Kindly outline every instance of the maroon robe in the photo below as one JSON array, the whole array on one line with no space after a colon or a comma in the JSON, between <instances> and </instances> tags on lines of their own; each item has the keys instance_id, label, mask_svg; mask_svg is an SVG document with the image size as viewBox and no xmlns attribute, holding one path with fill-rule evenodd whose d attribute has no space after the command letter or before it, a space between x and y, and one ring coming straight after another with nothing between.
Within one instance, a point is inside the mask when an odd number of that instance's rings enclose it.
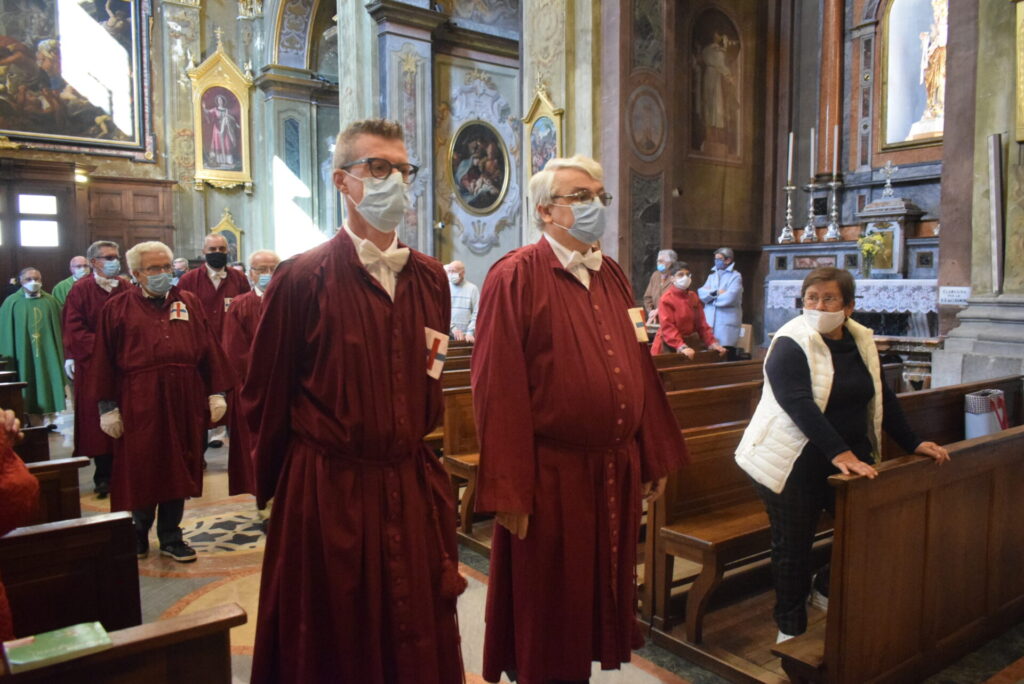
<instances>
[{"instance_id":1,"label":"maroon robe","mask_svg":"<svg viewBox=\"0 0 1024 684\"><path fill-rule=\"evenodd\" d=\"M303 682L452 684L463 680L456 615L455 508L445 472L422 439L438 424L443 407L440 381L427 377L425 327L446 334L450 317L449 286L440 262L414 251L397 278L394 302L362 265L345 230L326 243L280 264L270 284L252 348L249 374L243 390L243 409L253 432L258 505L274 496L262 573L252 679L254 683Z\"/></svg>"},{"instance_id":2,"label":"maroon robe","mask_svg":"<svg viewBox=\"0 0 1024 684\"><path fill-rule=\"evenodd\" d=\"M484 679L497 683L503 670L517 670L521 684L589 679L593 659L605 669L616 669L642 641L635 619L635 568L643 483L657 480L685 463L687 452L646 347L637 341L628 311L634 305L628 282L616 262L604 257L600 271L592 272L589 291L563 267L545 237L509 254L493 266L483 286L472 367L473 400L481 454L476 509L531 514L525 540L514 539L504 527L496 526L492 545L484 651Z\"/></svg>"},{"instance_id":3,"label":"maroon robe","mask_svg":"<svg viewBox=\"0 0 1024 684\"><path fill-rule=\"evenodd\" d=\"M247 376L250 348L261 313L263 299L253 290L233 299L226 315L224 327L223 347L242 384ZM247 493L255 495L256 491L251 449L251 435L237 400L238 392L231 392L228 403L228 423L230 432L228 470L230 495Z\"/></svg>"},{"instance_id":4,"label":"maroon robe","mask_svg":"<svg viewBox=\"0 0 1024 684\"><path fill-rule=\"evenodd\" d=\"M100 456L114 453L112 439L100 430L96 388L90 381L89 367L93 353L95 336L102 308L109 299L131 287L127 279L118 277L120 284L109 293L97 283L95 277L90 275L76 282L69 291L62 313L62 324L65 358L75 360L74 397L74 456Z\"/></svg>"},{"instance_id":5,"label":"maroon robe","mask_svg":"<svg viewBox=\"0 0 1024 684\"><path fill-rule=\"evenodd\" d=\"M210 418L209 395L230 390L236 384L235 375L211 329L197 297L174 286L159 304L147 298L140 287L131 287L109 300L101 312L90 376L100 400L117 402L124 425L124 435L114 441L114 463L111 487L111 511L145 509L158 503L202 495L202 460ZM172 312L179 301L187 310L188 320L171 320Z\"/></svg>"},{"instance_id":6,"label":"maroon robe","mask_svg":"<svg viewBox=\"0 0 1024 684\"><path fill-rule=\"evenodd\" d=\"M232 299L251 290L249 282L245 275L236 269L228 267L224 271L228 274L218 288L214 288L208 273L206 264L191 270L180 277L177 287L184 291L190 292L196 295L202 303L203 310L218 342L222 342L224 321L226 312Z\"/></svg>"}]
</instances>

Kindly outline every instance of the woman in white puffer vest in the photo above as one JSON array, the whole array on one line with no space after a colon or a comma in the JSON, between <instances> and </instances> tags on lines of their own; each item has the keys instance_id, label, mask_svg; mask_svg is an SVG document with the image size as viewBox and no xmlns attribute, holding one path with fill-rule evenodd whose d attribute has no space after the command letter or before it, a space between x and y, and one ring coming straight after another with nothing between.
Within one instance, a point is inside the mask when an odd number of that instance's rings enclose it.
<instances>
[{"instance_id":1,"label":"woman in white puffer vest","mask_svg":"<svg viewBox=\"0 0 1024 684\"><path fill-rule=\"evenodd\" d=\"M828 569L824 567L812 580L811 549L822 510L834 515L834 492L827 483L828 476L842 472L875 478L883 428L906 451L929 456L940 463L950 459L945 449L935 443L920 441L906 422L894 393L882 383L880 364L872 330L850 319L855 304L855 281L848 271L828 267L812 270L802 284L803 313L778 329L769 348L764 365L765 382L762 397L736 452L736 461L751 478L768 511L772 538L771 556L776 599L773 615L779 629L778 642L806 631L808 598L821 608L827 607Z\"/></svg>"}]
</instances>

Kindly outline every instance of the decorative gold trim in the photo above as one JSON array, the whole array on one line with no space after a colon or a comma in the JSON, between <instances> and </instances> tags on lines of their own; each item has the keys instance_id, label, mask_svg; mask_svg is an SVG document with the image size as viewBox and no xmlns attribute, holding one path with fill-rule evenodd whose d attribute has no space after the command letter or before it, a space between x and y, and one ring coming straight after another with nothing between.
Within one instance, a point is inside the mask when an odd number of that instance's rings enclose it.
<instances>
[{"instance_id":1,"label":"decorative gold trim","mask_svg":"<svg viewBox=\"0 0 1024 684\"><path fill-rule=\"evenodd\" d=\"M491 123L481 119L471 119L462 123L456 131L449 143L446 172L449 176L450 183L454 191L453 196L462 208L473 215L482 216L487 216L494 213L501 205L507 193L511 175L515 171L512 167L512 158L509 154L509 150L503 137ZM470 125L479 125L489 130L500 145L504 160L504 174L502 187L497 198L493 203L482 209L475 208L466 203L461 196L458 183L454 177L454 172L451 168L455 145L463 131Z\"/></svg>"},{"instance_id":2,"label":"decorative gold trim","mask_svg":"<svg viewBox=\"0 0 1024 684\"><path fill-rule=\"evenodd\" d=\"M537 121L541 118L549 118L554 124L556 136L556 156L563 157L563 127L564 109L555 107L548 94L546 85L539 76L533 101L526 115L522 120L524 124L524 133L523 146L527 175L531 177L534 172L532 168L532 130Z\"/></svg>"},{"instance_id":3,"label":"decorative gold trim","mask_svg":"<svg viewBox=\"0 0 1024 684\"><path fill-rule=\"evenodd\" d=\"M0 136L0 149L20 149L21 145L19 143L11 141L7 136Z\"/></svg>"},{"instance_id":4,"label":"decorative gold trim","mask_svg":"<svg viewBox=\"0 0 1024 684\"><path fill-rule=\"evenodd\" d=\"M247 193L252 192L252 178L250 162L250 91L254 81L240 69L225 51L222 42L222 31L219 27L216 31L217 45L216 51L198 66L187 71L192 87L194 129L197 133L194 137L195 170L194 181L196 189L202 189L204 182L216 188L229 188L242 185ZM203 96L212 87L218 87L228 91L237 99L240 109L239 131L241 158L241 171L208 168L204 152L203 124L204 120Z\"/></svg>"},{"instance_id":5,"label":"decorative gold trim","mask_svg":"<svg viewBox=\"0 0 1024 684\"><path fill-rule=\"evenodd\" d=\"M245 232L236 225L229 209L224 207L221 218L217 225L210 229L210 234L225 232L233 235L236 252L237 261L244 260L242 246L242 237ZM230 246L231 244L231 239L225 236Z\"/></svg>"}]
</instances>

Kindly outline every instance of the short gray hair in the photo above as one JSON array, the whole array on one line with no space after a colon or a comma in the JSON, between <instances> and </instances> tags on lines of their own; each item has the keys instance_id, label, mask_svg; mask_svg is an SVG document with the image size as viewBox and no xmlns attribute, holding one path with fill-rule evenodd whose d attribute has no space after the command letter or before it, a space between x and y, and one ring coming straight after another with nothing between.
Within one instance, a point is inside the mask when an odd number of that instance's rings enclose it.
<instances>
[{"instance_id":1,"label":"short gray hair","mask_svg":"<svg viewBox=\"0 0 1024 684\"><path fill-rule=\"evenodd\" d=\"M142 256L146 253L164 251L168 256L169 260L173 261L174 257L172 250L164 243L157 241L149 241L140 243L129 249L125 256L128 266L130 272L138 271L141 267Z\"/></svg>"},{"instance_id":2,"label":"short gray hair","mask_svg":"<svg viewBox=\"0 0 1024 684\"><path fill-rule=\"evenodd\" d=\"M247 262L247 267L251 268L253 260L256 256L263 255L269 255L276 259L277 262L280 263L281 259L279 255L275 251L267 249L262 249L252 252L249 256Z\"/></svg>"},{"instance_id":3,"label":"short gray hair","mask_svg":"<svg viewBox=\"0 0 1024 684\"><path fill-rule=\"evenodd\" d=\"M557 171L563 169L577 169L587 174L596 180L603 181L603 169L597 161L584 155L577 154L568 158L552 158L545 165L543 169L532 176L529 183L529 194L533 210L534 225L540 230L544 230L544 224L538 211L537 207L550 205L552 201L553 183Z\"/></svg>"},{"instance_id":4,"label":"short gray hair","mask_svg":"<svg viewBox=\"0 0 1024 684\"><path fill-rule=\"evenodd\" d=\"M109 247L120 253L120 249L118 243L111 241L101 240L92 243L87 249L86 254L86 258L90 261L98 257L100 249L105 247Z\"/></svg>"},{"instance_id":5,"label":"short gray hair","mask_svg":"<svg viewBox=\"0 0 1024 684\"><path fill-rule=\"evenodd\" d=\"M663 249L658 252L657 257L658 260L664 259L668 259L673 264L678 261L678 255L676 251L672 249Z\"/></svg>"},{"instance_id":6,"label":"short gray hair","mask_svg":"<svg viewBox=\"0 0 1024 684\"><path fill-rule=\"evenodd\" d=\"M720 255L725 258L735 260L734 253L732 249L727 247L721 247L714 251L714 255Z\"/></svg>"},{"instance_id":7,"label":"short gray hair","mask_svg":"<svg viewBox=\"0 0 1024 684\"><path fill-rule=\"evenodd\" d=\"M41 278L41 273L38 268L33 266L29 266L24 268L19 271L18 278L19 282L29 271L35 271L40 274L40 280Z\"/></svg>"}]
</instances>

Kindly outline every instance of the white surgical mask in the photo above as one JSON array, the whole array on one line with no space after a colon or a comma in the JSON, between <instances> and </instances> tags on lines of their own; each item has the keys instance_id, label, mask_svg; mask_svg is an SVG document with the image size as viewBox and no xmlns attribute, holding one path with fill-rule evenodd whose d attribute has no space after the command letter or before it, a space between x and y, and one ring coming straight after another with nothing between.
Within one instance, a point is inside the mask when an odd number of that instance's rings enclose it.
<instances>
[{"instance_id":1,"label":"white surgical mask","mask_svg":"<svg viewBox=\"0 0 1024 684\"><path fill-rule=\"evenodd\" d=\"M810 327L820 333L825 334L833 331L844 323L846 319L846 315L844 311L824 311L804 308L803 312L803 316Z\"/></svg>"},{"instance_id":2,"label":"white surgical mask","mask_svg":"<svg viewBox=\"0 0 1024 684\"><path fill-rule=\"evenodd\" d=\"M451 284L456 285L460 282L460 278L459 274L455 273L449 273L448 278Z\"/></svg>"},{"instance_id":3,"label":"white surgical mask","mask_svg":"<svg viewBox=\"0 0 1024 684\"><path fill-rule=\"evenodd\" d=\"M41 281L35 280L30 280L26 282L21 286L29 293L32 294L39 292L42 286Z\"/></svg>"},{"instance_id":4,"label":"white surgical mask","mask_svg":"<svg viewBox=\"0 0 1024 684\"><path fill-rule=\"evenodd\" d=\"M578 203L570 205L574 216L574 223L570 228L557 223L555 225L567 230L572 237L586 244L591 244L600 240L605 232L606 220L605 207L596 199L589 203Z\"/></svg>"},{"instance_id":5,"label":"white surgical mask","mask_svg":"<svg viewBox=\"0 0 1024 684\"><path fill-rule=\"evenodd\" d=\"M673 283L675 287L681 290L685 290L690 286L691 282L691 278L688 274L675 279Z\"/></svg>"},{"instance_id":6,"label":"white surgical mask","mask_svg":"<svg viewBox=\"0 0 1024 684\"><path fill-rule=\"evenodd\" d=\"M74 268L73 275L74 280L78 280L87 275L89 271L87 266L78 266Z\"/></svg>"},{"instance_id":7,"label":"white surgical mask","mask_svg":"<svg viewBox=\"0 0 1024 684\"><path fill-rule=\"evenodd\" d=\"M357 212L373 227L383 233L393 232L399 225L408 207L407 187L400 172L394 171L385 179L378 179L371 177L361 178L348 174L363 183L364 189L363 198L356 207Z\"/></svg>"}]
</instances>

